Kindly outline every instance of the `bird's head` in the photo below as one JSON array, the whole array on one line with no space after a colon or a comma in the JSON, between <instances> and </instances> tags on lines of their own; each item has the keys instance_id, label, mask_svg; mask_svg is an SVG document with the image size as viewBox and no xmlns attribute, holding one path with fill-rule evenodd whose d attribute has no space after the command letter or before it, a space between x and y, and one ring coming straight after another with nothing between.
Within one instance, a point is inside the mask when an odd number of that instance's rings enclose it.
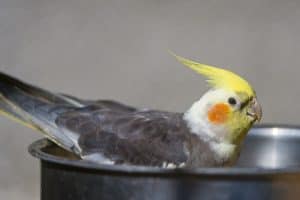
<instances>
[{"instance_id":1,"label":"bird's head","mask_svg":"<svg viewBox=\"0 0 300 200\"><path fill-rule=\"evenodd\" d=\"M200 100L196 101L188 111L184 114L184 118L192 132L208 139L212 139L218 142L224 142L234 144L239 144L244 138L248 131L255 122L260 120L262 116L262 112L261 107L257 100L256 94L254 90L248 82L236 74L227 70L194 62L190 60L175 55L180 62L206 77L211 89L202 96Z\"/></svg>"}]
</instances>

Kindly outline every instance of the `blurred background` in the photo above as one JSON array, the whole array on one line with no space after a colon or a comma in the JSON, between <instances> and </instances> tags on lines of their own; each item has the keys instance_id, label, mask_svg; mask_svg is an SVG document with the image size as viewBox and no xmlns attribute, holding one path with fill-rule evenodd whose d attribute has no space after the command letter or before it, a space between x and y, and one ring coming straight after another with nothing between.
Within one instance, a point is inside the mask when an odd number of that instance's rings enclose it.
<instances>
[{"instance_id":1,"label":"blurred background","mask_svg":"<svg viewBox=\"0 0 300 200\"><path fill-rule=\"evenodd\" d=\"M203 78L176 62L167 52L169 48L178 54L205 63L228 68L242 75L254 85L264 111L263 123L299 124L299 104L300 89L299 85L300 61L300 1L296 0L229 0L225 1L213 0L208 1L190 0L154 0L150 1L128 0L0 0L0 70L47 89L68 93L84 98L95 99L100 98L113 99L136 106L163 109L173 111L184 111L208 89ZM0 190L1 198L13 200L27 200L39 199L39 162L27 154L27 146L41 136L37 133L1 117L0 122Z\"/></svg>"}]
</instances>

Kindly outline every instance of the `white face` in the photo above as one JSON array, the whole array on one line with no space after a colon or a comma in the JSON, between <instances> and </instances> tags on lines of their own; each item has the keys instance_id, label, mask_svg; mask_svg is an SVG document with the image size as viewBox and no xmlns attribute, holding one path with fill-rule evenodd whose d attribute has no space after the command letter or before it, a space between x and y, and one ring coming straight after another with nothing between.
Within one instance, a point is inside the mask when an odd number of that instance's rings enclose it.
<instances>
[{"instance_id":1,"label":"white face","mask_svg":"<svg viewBox=\"0 0 300 200\"><path fill-rule=\"evenodd\" d=\"M221 89L214 90L210 90L202 96L200 100L194 103L190 109L185 113L184 118L187 122L189 127L193 133L199 135L204 138L218 140L222 140L228 132L227 128L226 128L225 124L219 123L212 123L208 117L208 113L211 108L217 104L221 103L228 105L232 112L240 110L241 105L241 101L239 97L234 93L229 91L225 91Z\"/></svg>"},{"instance_id":2,"label":"white face","mask_svg":"<svg viewBox=\"0 0 300 200\"><path fill-rule=\"evenodd\" d=\"M198 111L200 112L207 113L207 112L212 106L217 104L220 103L225 103L229 106L234 110L239 110L241 106L241 101L239 97L233 92L225 90L219 89L215 89L217 90L210 90L203 95L198 101L194 103L199 103L201 106L201 110Z\"/></svg>"}]
</instances>

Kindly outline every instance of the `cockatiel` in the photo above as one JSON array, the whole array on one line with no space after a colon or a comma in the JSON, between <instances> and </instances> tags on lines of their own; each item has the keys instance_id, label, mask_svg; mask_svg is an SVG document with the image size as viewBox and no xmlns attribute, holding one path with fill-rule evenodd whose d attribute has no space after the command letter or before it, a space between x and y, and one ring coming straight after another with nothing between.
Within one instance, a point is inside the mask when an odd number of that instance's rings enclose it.
<instances>
[{"instance_id":1,"label":"cockatiel","mask_svg":"<svg viewBox=\"0 0 300 200\"><path fill-rule=\"evenodd\" d=\"M23 82L3 73L0 73L0 107L1 113L21 123L26 126L39 131L52 141L66 150L74 153L84 160L98 163L111 164L126 164L165 167L213 167L230 166L234 164L238 157L242 143L248 131L255 122L261 119L262 111L256 97L256 93L247 81L230 71L198 63L175 55L181 63L206 77L211 88L184 113L175 113L163 111L144 109L139 109L113 101L104 100L94 101L83 100L67 95L53 93Z\"/></svg>"}]
</instances>

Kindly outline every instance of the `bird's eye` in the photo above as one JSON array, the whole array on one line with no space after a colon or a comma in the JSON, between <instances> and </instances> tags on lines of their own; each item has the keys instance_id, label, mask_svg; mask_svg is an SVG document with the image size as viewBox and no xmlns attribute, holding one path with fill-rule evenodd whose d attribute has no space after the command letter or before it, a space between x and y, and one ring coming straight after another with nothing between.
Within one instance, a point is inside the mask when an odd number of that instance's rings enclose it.
<instances>
[{"instance_id":1,"label":"bird's eye","mask_svg":"<svg viewBox=\"0 0 300 200\"><path fill-rule=\"evenodd\" d=\"M228 103L231 105L236 105L237 103L236 99L232 97L231 96L228 100Z\"/></svg>"}]
</instances>

